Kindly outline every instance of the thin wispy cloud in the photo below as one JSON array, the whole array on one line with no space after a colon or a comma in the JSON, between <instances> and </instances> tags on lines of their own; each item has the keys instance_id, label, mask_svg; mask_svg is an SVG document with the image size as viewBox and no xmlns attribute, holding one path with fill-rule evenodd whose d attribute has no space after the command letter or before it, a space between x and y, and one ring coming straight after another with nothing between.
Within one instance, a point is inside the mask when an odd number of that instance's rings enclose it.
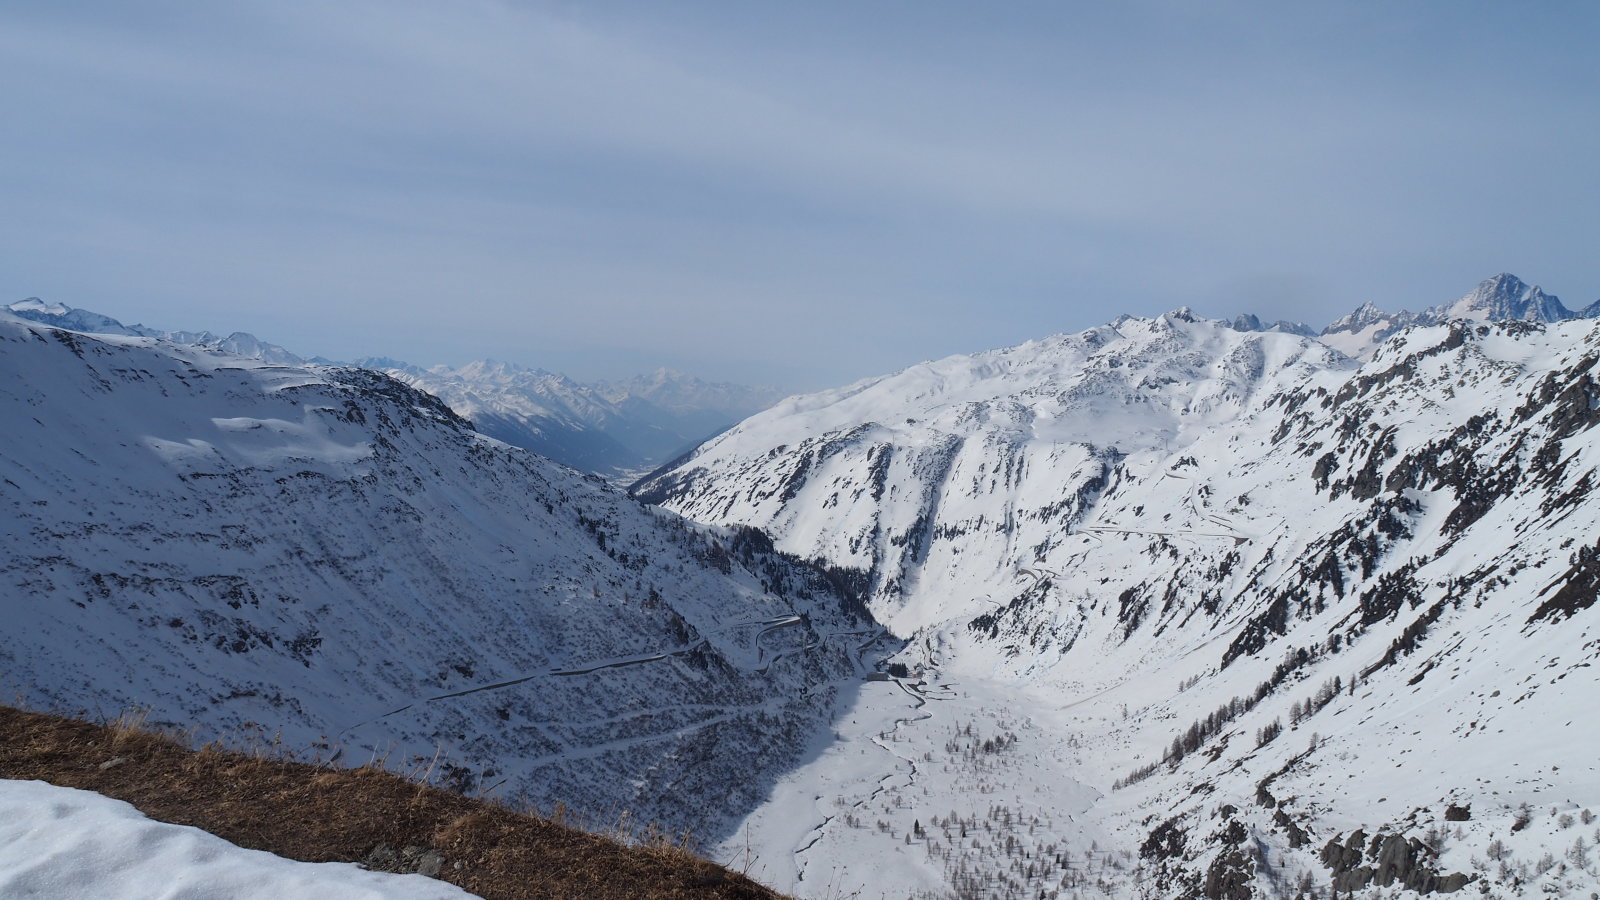
<instances>
[{"instance_id":1,"label":"thin wispy cloud","mask_svg":"<svg viewBox=\"0 0 1600 900\"><path fill-rule=\"evenodd\" d=\"M1188 303L1209 312L1326 319L1363 300L1415 306L1439 301L1504 268L1586 303L1600 288L1587 253L1600 181L1584 154L1595 140L1593 68L1585 62L1596 19L1585 7L1550 4L1512 15L1494 5L1364 6L1298 11L1267 4L1130 4L1084 10L1043 3L983 11L965 4L860 4L760 10L742 7L347 0L329 4L19 4L0 14L0 110L12 132L0 146L0 183L10 211L0 224L0 269L11 289L170 327L243 328L311 354L406 356L425 363L492 355L595 376L673 364L721 376L816 387L913 362Z\"/></svg>"}]
</instances>

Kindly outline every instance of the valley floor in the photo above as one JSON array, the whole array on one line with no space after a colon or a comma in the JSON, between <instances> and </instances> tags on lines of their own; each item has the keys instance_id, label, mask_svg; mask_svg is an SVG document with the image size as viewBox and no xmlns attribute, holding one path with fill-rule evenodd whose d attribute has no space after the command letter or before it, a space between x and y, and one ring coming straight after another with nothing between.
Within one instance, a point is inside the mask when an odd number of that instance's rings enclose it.
<instances>
[{"instance_id":1,"label":"valley floor","mask_svg":"<svg viewBox=\"0 0 1600 900\"><path fill-rule=\"evenodd\" d=\"M1106 689L1086 683L1076 692L973 673L928 669L902 679L865 682L808 763L782 777L766 800L711 855L726 866L797 897L928 900L932 898L1118 898L1168 896L1137 856L1155 825L1189 803L1191 787L1157 778L1123 790L1109 789L1157 744L1213 702L1170 693L1176 681L1147 679ZM1436 850L1438 873L1463 872L1470 882L1462 893L1502 898L1593 895L1600 881L1600 822L1587 799L1597 796L1585 732L1566 728L1548 734L1531 725L1499 730L1473 742L1414 719L1418 709L1443 702L1389 697L1372 701L1412 725L1342 721L1338 707L1317 719L1321 737L1304 728L1233 763L1200 764L1196 783L1217 791L1213 806L1232 802L1248 809L1262 870L1250 881L1256 897L1329 896L1323 846L1363 827L1368 838L1389 831L1421 839ZM1271 780L1285 811L1317 813L1307 845L1292 851L1264 820L1269 810L1250 800L1252 787ZM1215 811L1197 821L1196 840L1222 827ZM1396 897L1400 887L1367 886L1355 897ZM1455 800L1471 810L1467 820L1440 821ZM1388 685L1410 698L1418 686ZM1320 755L1303 754L1308 741Z\"/></svg>"},{"instance_id":2,"label":"valley floor","mask_svg":"<svg viewBox=\"0 0 1600 900\"><path fill-rule=\"evenodd\" d=\"M782 778L769 798L713 855L726 865L782 890L804 897L907 897L1084 895L1116 891L1132 861L1130 851L1115 847L1092 811L1103 795L1078 779L1080 737L1068 728L1069 720L1013 685L983 680L946 680L932 672L900 680L868 682L835 725L836 740L810 763Z\"/></svg>"}]
</instances>

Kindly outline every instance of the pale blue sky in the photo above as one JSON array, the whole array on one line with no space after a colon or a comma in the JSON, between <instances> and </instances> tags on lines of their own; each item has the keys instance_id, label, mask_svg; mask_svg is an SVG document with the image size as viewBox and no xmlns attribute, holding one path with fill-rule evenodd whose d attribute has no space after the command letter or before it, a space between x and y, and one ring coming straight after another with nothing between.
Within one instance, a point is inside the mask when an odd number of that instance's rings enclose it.
<instances>
[{"instance_id":1,"label":"pale blue sky","mask_svg":"<svg viewBox=\"0 0 1600 900\"><path fill-rule=\"evenodd\" d=\"M250 331L302 353L344 358L380 353L426 364L490 356L598 378L672 365L701 375L808 389L836 384L950 353L974 351L1187 304L1210 316L1253 312L1322 324L1363 301L1416 308L1454 298L1488 275L1510 270L1579 306L1600 297L1595 239L1600 218L1600 7L1590 3L939 3L546 3L505 0L373 0L102 3L12 0L0 9L0 297L37 296L160 327Z\"/></svg>"}]
</instances>

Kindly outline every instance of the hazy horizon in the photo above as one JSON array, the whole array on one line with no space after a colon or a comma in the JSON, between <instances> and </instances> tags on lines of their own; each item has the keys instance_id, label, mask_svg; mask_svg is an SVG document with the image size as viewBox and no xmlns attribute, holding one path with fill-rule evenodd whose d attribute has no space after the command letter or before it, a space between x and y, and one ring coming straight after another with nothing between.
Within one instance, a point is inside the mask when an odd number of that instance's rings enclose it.
<instances>
[{"instance_id":1,"label":"hazy horizon","mask_svg":"<svg viewBox=\"0 0 1600 900\"><path fill-rule=\"evenodd\" d=\"M489 357L597 380L672 368L707 378L801 390L838 385L953 353L972 352L1183 306L1220 319L1246 312L1322 325L1364 302L1413 310L1457 298L1485 278L1507 270L1580 308L1600 296L1592 249L1600 181L1590 158L1600 77L1590 57L1600 12L1581 4L1347 4L1315 10L1241 1L1196 7L1158 0L1107 7L879 3L791 7L346 0L331 5L23 2L0 12L0 109L14 130L0 147L6 303L33 296L164 329L245 331L309 357L389 356L428 366Z\"/></svg>"}]
</instances>

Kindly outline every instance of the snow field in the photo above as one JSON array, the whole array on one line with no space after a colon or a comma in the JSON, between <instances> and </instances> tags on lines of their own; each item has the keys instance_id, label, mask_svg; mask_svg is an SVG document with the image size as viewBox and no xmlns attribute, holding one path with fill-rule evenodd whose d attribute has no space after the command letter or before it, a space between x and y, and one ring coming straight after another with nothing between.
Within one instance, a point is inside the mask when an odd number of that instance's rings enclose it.
<instances>
[{"instance_id":1,"label":"snow field","mask_svg":"<svg viewBox=\"0 0 1600 900\"><path fill-rule=\"evenodd\" d=\"M475 896L453 886L425 876L371 872L349 863L308 863L286 859L267 852L244 849L199 829L153 821L128 804L90 792L33 781L0 780L0 896L11 898L101 898L105 900L325 900L450 900Z\"/></svg>"},{"instance_id":2,"label":"snow field","mask_svg":"<svg viewBox=\"0 0 1600 900\"><path fill-rule=\"evenodd\" d=\"M1036 896L1039 890L1086 889L1118 882L1129 864L1127 853L1117 854L1091 811L1102 792L1073 780L1076 735L1041 723L1029 713L1036 707L1011 687L984 680L949 683L930 672L905 682L867 682L835 726L837 737L817 758L782 778L769 798L714 854L720 862L801 897L944 897L952 888L999 892L1005 896Z\"/></svg>"}]
</instances>

